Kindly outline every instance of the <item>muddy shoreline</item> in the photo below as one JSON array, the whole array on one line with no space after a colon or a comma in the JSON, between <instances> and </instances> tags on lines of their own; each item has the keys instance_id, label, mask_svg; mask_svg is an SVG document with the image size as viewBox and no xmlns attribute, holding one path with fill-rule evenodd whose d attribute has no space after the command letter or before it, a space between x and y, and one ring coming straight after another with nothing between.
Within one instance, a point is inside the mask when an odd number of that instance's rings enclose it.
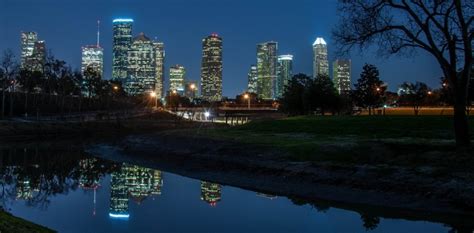
<instances>
[{"instance_id":1,"label":"muddy shoreline","mask_svg":"<svg viewBox=\"0 0 474 233\"><path fill-rule=\"evenodd\" d=\"M413 172L408 169L400 167L396 172L388 174L380 174L377 169L370 166L336 166L322 163L318 164L307 162L292 162L287 159L285 154L274 149L240 144L235 142L163 133L129 136L122 140L89 146L88 151L91 155L118 162L125 162L166 171L193 178L239 187L250 190L304 200L303 202L320 204L338 208L369 212L380 217L435 221L463 228L474 229L472 221L474 214L474 180L449 177L436 178Z\"/></svg>"}]
</instances>

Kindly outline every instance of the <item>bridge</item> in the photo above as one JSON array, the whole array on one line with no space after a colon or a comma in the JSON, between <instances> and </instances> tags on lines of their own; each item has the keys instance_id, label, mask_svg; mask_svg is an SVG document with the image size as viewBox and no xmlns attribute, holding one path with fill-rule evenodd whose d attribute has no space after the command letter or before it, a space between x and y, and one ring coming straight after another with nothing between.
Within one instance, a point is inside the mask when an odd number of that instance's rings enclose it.
<instances>
[{"instance_id":1,"label":"bridge","mask_svg":"<svg viewBox=\"0 0 474 233\"><path fill-rule=\"evenodd\" d=\"M215 122L224 123L232 125L236 125L248 123L249 121L257 119L270 118L278 118L283 117L283 114L279 112L276 108L268 107L256 107L252 108L244 107L219 107L215 108L209 107L210 108L202 107L198 107L194 108L176 108L169 112L190 120L205 122Z\"/></svg>"}]
</instances>

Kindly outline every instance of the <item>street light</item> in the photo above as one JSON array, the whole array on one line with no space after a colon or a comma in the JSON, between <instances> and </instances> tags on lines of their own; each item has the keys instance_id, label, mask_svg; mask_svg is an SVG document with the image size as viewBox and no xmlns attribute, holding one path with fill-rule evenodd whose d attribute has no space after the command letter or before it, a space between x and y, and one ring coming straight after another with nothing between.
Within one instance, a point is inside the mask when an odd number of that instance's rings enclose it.
<instances>
[{"instance_id":1,"label":"street light","mask_svg":"<svg viewBox=\"0 0 474 233\"><path fill-rule=\"evenodd\" d=\"M248 93L247 93L245 94L244 95L244 99L247 99L248 105L248 109L250 109L250 97Z\"/></svg>"},{"instance_id":2,"label":"street light","mask_svg":"<svg viewBox=\"0 0 474 233\"><path fill-rule=\"evenodd\" d=\"M189 95L193 96L190 98L195 98L195 95L196 85L193 83L191 84L190 85L191 94Z\"/></svg>"},{"instance_id":3,"label":"street light","mask_svg":"<svg viewBox=\"0 0 474 233\"><path fill-rule=\"evenodd\" d=\"M150 97L151 97L155 99L155 106L157 109L158 105L158 97L156 93L157 92L152 92L150 93Z\"/></svg>"}]
</instances>

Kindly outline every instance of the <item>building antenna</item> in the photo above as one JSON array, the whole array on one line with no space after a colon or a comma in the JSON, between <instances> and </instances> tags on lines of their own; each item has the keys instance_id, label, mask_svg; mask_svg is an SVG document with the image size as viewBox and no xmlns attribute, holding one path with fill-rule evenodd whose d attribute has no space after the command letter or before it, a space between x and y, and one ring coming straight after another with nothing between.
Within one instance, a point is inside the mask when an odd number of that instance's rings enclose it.
<instances>
[{"instance_id":1,"label":"building antenna","mask_svg":"<svg viewBox=\"0 0 474 233\"><path fill-rule=\"evenodd\" d=\"M100 20L98 20L97 23L97 47L100 47Z\"/></svg>"}]
</instances>

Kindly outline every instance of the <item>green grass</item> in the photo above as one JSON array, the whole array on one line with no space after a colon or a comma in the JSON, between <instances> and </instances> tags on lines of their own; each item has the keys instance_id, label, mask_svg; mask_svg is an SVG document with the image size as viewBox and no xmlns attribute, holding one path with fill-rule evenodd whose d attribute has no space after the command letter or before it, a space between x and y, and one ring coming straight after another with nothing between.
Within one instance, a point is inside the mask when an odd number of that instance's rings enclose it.
<instances>
[{"instance_id":1,"label":"green grass","mask_svg":"<svg viewBox=\"0 0 474 233\"><path fill-rule=\"evenodd\" d=\"M47 228L27 221L13 216L12 215L1 210L0 211L0 232L5 232L26 233L47 233L56 232L52 230Z\"/></svg>"},{"instance_id":2,"label":"green grass","mask_svg":"<svg viewBox=\"0 0 474 233\"><path fill-rule=\"evenodd\" d=\"M207 136L235 140L239 142L260 145L280 149L288 153L290 159L298 161L311 161L316 162L327 161L339 163L361 163L382 164L387 163L401 165L418 165L427 163L441 165L447 159L455 160L463 165L465 158L459 159L459 153L453 154L456 150L455 146L452 117L442 116L317 116L305 116L274 120L256 121L242 126L208 130L203 133ZM470 125L471 137L474 136L474 118L470 117ZM468 164L472 165L470 157L474 156L467 156Z\"/></svg>"}]
</instances>

